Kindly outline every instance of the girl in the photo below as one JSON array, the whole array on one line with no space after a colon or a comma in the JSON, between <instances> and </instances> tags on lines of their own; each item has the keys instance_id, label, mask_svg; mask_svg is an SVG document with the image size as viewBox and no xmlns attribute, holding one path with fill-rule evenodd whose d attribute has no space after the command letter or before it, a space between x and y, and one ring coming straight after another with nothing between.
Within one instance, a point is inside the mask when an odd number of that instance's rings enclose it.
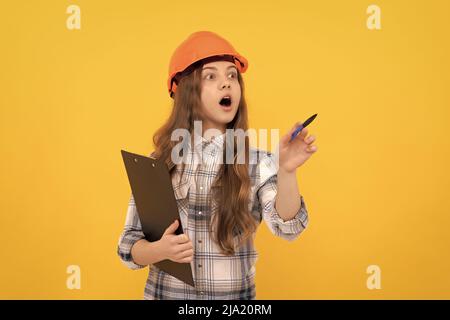
<instances>
[{"instance_id":1,"label":"girl","mask_svg":"<svg viewBox=\"0 0 450 320\"><path fill-rule=\"evenodd\" d=\"M253 243L258 224L264 220L273 234L288 240L295 240L308 224L308 214L303 198L298 190L296 171L318 148L312 142L316 139L304 129L295 139L289 142L290 136L299 123L280 139L277 158L270 152L250 147L246 136L244 143L245 161L238 163L236 156L230 161L225 155L230 148L230 142L238 142L229 135L230 129L247 131L247 107L244 95L244 84L242 76L248 66L247 60L236 52L230 43L215 33L202 31L191 34L176 50L170 61L168 88L170 95L174 100L172 112L168 120L154 135L155 150L151 155L165 160L170 171L184 234L174 235L180 221L175 220L166 230L160 240L153 242L145 240L132 195L129 204L125 226L118 245L118 254L125 265L132 269L139 269L151 264L143 299L255 299L255 264L258 256ZM188 285L157 268L153 264L166 259L181 263L191 263L195 287ZM172 133L178 129L184 129L191 134L182 151L184 163L175 163L173 150L178 142L172 140ZM199 133L194 128L194 121L201 121L202 129Z\"/></svg>"}]
</instances>

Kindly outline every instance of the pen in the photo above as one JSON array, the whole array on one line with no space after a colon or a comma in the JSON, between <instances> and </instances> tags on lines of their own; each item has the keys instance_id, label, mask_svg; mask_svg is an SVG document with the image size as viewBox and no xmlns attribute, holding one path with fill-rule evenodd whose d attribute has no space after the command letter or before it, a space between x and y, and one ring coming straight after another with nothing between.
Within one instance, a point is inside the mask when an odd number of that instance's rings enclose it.
<instances>
[{"instance_id":1,"label":"pen","mask_svg":"<svg viewBox=\"0 0 450 320\"><path fill-rule=\"evenodd\" d=\"M316 118L317 114L314 114L314 115L310 117L297 128L292 134L290 139L290 143L301 131L301 130L307 126Z\"/></svg>"}]
</instances>

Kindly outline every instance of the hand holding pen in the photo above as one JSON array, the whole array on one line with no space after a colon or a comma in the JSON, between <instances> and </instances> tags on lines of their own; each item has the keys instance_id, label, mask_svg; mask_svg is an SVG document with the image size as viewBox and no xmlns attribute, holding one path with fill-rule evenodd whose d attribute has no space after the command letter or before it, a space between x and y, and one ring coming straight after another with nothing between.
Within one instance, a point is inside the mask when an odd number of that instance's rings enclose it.
<instances>
[{"instance_id":1,"label":"hand holding pen","mask_svg":"<svg viewBox=\"0 0 450 320\"><path fill-rule=\"evenodd\" d=\"M289 172L293 172L307 160L308 160L311 155L317 151L317 146L312 144L316 140L314 135L307 136L309 131L305 128L316 118L317 114L315 114L302 123L297 122L289 132L281 138L279 148L279 168Z\"/></svg>"}]
</instances>

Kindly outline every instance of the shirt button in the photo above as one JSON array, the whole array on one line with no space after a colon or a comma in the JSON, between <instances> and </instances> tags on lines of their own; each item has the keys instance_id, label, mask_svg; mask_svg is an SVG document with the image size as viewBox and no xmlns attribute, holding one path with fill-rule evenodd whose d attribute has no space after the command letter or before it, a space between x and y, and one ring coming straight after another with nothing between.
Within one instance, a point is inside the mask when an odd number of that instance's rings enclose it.
<instances>
[{"instance_id":1,"label":"shirt button","mask_svg":"<svg viewBox=\"0 0 450 320\"><path fill-rule=\"evenodd\" d=\"M200 264L197 266L200 268L203 266Z\"/></svg>"},{"instance_id":2,"label":"shirt button","mask_svg":"<svg viewBox=\"0 0 450 320\"><path fill-rule=\"evenodd\" d=\"M200 186L200 190L203 190L203 186Z\"/></svg>"},{"instance_id":3,"label":"shirt button","mask_svg":"<svg viewBox=\"0 0 450 320\"><path fill-rule=\"evenodd\" d=\"M200 211L197 213L200 215L203 213Z\"/></svg>"},{"instance_id":4,"label":"shirt button","mask_svg":"<svg viewBox=\"0 0 450 320\"><path fill-rule=\"evenodd\" d=\"M202 240L198 240L198 243L202 243Z\"/></svg>"},{"instance_id":5,"label":"shirt button","mask_svg":"<svg viewBox=\"0 0 450 320\"><path fill-rule=\"evenodd\" d=\"M201 290L200 295L204 295L204 292L202 291Z\"/></svg>"}]
</instances>

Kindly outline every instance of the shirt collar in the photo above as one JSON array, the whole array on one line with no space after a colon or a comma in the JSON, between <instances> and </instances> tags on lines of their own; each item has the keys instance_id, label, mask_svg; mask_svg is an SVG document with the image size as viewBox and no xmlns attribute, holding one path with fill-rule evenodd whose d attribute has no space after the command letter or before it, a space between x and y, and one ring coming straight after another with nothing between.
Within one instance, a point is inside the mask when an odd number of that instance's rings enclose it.
<instances>
[{"instance_id":1,"label":"shirt collar","mask_svg":"<svg viewBox=\"0 0 450 320\"><path fill-rule=\"evenodd\" d=\"M203 154L202 158L207 157L214 157L218 156L223 148L224 141L225 139L226 133L223 133L216 136L211 137L209 140L198 134L194 131L194 148L191 148L191 139L187 139L188 149L188 162L192 162L197 163L199 162L199 155ZM168 166L169 171L173 169L177 165L173 163Z\"/></svg>"},{"instance_id":2,"label":"shirt collar","mask_svg":"<svg viewBox=\"0 0 450 320\"><path fill-rule=\"evenodd\" d=\"M195 149L198 151L202 151L211 147L214 149L220 149L223 147L223 143L225 138L225 133L220 134L214 137L213 135L210 139L208 139L204 138L201 134L200 136L197 132L194 132L194 139Z\"/></svg>"}]
</instances>

